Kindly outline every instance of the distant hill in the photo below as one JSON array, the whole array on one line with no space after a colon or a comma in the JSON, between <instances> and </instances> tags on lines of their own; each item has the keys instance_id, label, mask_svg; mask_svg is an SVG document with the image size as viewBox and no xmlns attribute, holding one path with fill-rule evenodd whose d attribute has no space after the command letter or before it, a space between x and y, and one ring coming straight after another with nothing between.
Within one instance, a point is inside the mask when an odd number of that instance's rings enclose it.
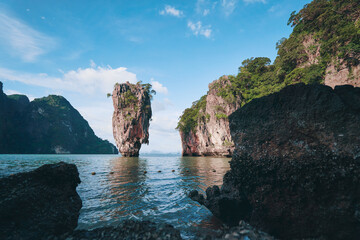
<instances>
[{"instance_id":1,"label":"distant hill","mask_svg":"<svg viewBox=\"0 0 360 240\"><path fill-rule=\"evenodd\" d=\"M3 85L0 81L0 153L5 154L53 154L58 153L81 154L117 154L118 152L115 146L106 140L102 140L96 136L86 120L80 114L65 98L61 96L51 95L31 101L24 95L11 95L7 96L3 91Z\"/></svg>"}]
</instances>

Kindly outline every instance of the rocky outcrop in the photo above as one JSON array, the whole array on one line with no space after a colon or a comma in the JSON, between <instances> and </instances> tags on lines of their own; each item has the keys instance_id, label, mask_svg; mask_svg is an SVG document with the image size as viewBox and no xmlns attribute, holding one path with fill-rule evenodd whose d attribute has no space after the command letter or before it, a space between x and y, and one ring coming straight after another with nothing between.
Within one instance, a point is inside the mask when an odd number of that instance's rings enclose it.
<instances>
[{"instance_id":1,"label":"rocky outcrop","mask_svg":"<svg viewBox=\"0 0 360 240\"><path fill-rule=\"evenodd\" d=\"M118 153L116 148L110 143L97 137L91 128L88 123L72 105L63 96L50 95L47 97L36 99L30 102L26 96L22 95L8 95L4 94L1 87L0 92L0 153L39 154L67 153L76 154L113 154Z\"/></svg>"},{"instance_id":2,"label":"rocky outcrop","mask_svg":"<svg viewBox=\"0 0 360 240\"><path fill-rule=\"evenodd\" d=\"M219 94L221 88L228 88L231 84L227 76L223 76L223 77L209 84L209 90L205 102L206 108L198 108L198 117L196 126L188 131L180 129L179 127L182 144L182 156L225 156L230 157L232 154L234 149L234 145L231 139L228 116L231 114L241 106L241 102L240 97L232 101L227 100Z\"/></svg>"},{"instance_id":3,"label":"rocky outcrop","mask_svg":"<svg viewBox=\"0 0 360 240\"><path fill-rule=\"evenodd\" d=\"M360 87L360 65L350 67L346 65L344 61L342 60L338 60L337 63L332 63L327 66L326 71L325 78L325 82L324 80L325 85L329 86L333 88L336 86L343 85L351 85L356 87Z\"/></svg>"},{"instance_id":4,"label":"rocky outcrop","mask_svg":"<svg viewBox=\"0 0 360 240\"><path fill-rule=\"evenodd\" d=\"M151 105L151 97L150 84L132 84L128 82L123 84L116 84L112 95L114 110L112 122L113 128L113 133L118 149L123 156L132 157L139 156L139 151L141 147L141 144L149 144L149 122L152 116Z\"/></svg>"},{"instance_id":5,"label":"rocky outcrop","mask_svg":"<svg viewBox=\"0 0 360 240\"><path fill-rule=\"evenodd\" d=\"M319 148L332 152L337 155L350 155L354 157L360 157L360 129L359 125L360 121L360 88L355 88L351 86L338 86L334 90L329 87L321 85L312 85L296 84L288 87L277 93L258 99L254 100L240 109L230 116L230 123L231 133L235 143L238 154L246 153L257 159L264 157L283 157L296 158L302 155L316 155Z\"/></svg>"},{"instance_id":6,"label":"rocky outcrop","mask_svg":"<svg viewBox=\"0 0 360 240\"><path fill-rule=\"evenodd\" d=\"M230 127L236 150L231 163L231 169L224 177L222 189L216 186L206 189L206 198L194 190L190 196L195 200L209 208L213 214L229 224L234 225L241 219L280 239L322 238L327 239L357 239L360 233L360 178L360 151L359 147L360 125L360 89L349 86L337 87L333 90L329 87L321 85L308 85L298 84L286 88L277 93L254 100L230 116Z\"/></svg>"},{"instance_id":7,"label":"rocky outcrop","mask_svg":"<svg viewBox=\"0 0 360 240\"><path fill-rule=\"evenodd\" d=\"M351 85L356 87L360 87L360 65L352 66L346 63L344 59L335 58L327 64L324 77L324 84L333 88L336 86L347 85ZM321 60L321 44L311 35L306 35L302 43L307 57L305 62L301 61L298 65L298 67L305 67L310 66L315 64L319 64L319 60Z\"/></svg>"},{"instance_id":8,"label":"rocky outcrop","mask_svg":"<svg viewBox=\"0 0 360 240\"><path fill-rule=\"evenodd\" d=\"M86 230L75 230L72 234L64 236L64 240L70 238L74 240L90 239L103 240L133 239L152 240L181 240L180 232L171 225L167 224L158 224L148 221L143 221L125 220L115 227L108 227L98 228L90 231Z\"/></svg>"},{"instance_id":9,"label":"rocky outcrop","mask_svg":"<svg viewBox=\"0 0 360 240\"><path fill-rule=\"evenodd\" d=\"M82 205L82 201L76 191L76 188L80 181L78 170L74 164L68 164L61 162L57 164L48 164L30 172L16 174L5 178L0 179L0 239L43 239L51 235L60 235L67 232L71 232L76 227L80 209Z\"/></svg>"}]
</instances>

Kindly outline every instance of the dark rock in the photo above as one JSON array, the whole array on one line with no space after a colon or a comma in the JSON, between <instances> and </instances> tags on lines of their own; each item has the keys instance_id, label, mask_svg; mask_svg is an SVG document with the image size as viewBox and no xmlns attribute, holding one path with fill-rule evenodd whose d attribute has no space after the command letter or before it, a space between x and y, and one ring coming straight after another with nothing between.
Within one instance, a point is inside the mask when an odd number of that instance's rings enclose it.
<instances>
[{"instance_id":1,"label":"dark rock","mask_svg":"<svg viewBox=\"0 0 360 240\"><path fill-rule=\"evenodd\" d=\"M0 91L0 153L7 154L19 153L20 154L50 154L59 153L82 154L114 154L118 153L116 147L107 141L97 137L87 122L73 106L62 96L50 95L47 97L36 99L30 102L28 98L24 95L7 95Z\"/></svg>"},{"instance_id":2,"label":"dark rock","mask_svg":"<svg viewBox=\"0 0 360 240\"><path fill-rule=\"evenodd\" d=\"M80 181L78 170L74 164L68 164L61 162L56 164L47 164L31 172L21 173L15 174L5 178L0 179L0 239L42 239L52 235L59 235L68 232L70 232L76 228L80 209L82 205L82 201L76 191L76 188Z\"/></svg>"},{"instance_id":3,"label":"dark rock","mask_svg":"<svg viewBox=\"0 0 360 240\"><path fill-rule=\"evenodd\" d=\"M288 87L279 92L263 98L254 100L230 116L231 133L236 146L235 153L230 163L231 169L224 177L224 182L219 194L218 188L208 188L206 199L193 193L193 199L198 199L218 217L230 225L236 225L239 220L244 220L253 226L281 239L323 238L328 239L357 239L360 234L360 159L359 155L360 145L360 89L347 86L334 89L325 86L317 85L307 86L300 84Z\"/></svg>"},{"instance_id":4,"label":"dark rock","mask_svg":"<svg viewBox=\"0 0 360 240\"><path fill-rule=\"evenodd\" d=\"M231 133L236 146L236 150L239 155L244 154L250 154L253 158L258 159L262 157L287 157L294 158L304 155L316 155L318 150L320 149L332 152L337 155L350 155L356 157L360 157L360 88L355 88L351 86L343 86L333 89L323 85L310 85L298 84L289 86L277 93L262 98L256 99L238 110L233 114L229 116Z\"/></svg>"},{"instance_id":5,"label":"dark rock","mask_svg":"<svg viewBox=\"0 0 360 240\"><path fill-rule=\"evenodd\" d=\"M146 240L178 240L182 239L179 231L172 226L167 224L156 224L152 222L148 221L141 221L125 220L115 227L105 227L92 230L76 230L71 234L60 237L60 239L70 239L77 240L86 239L101 240L99 239L108 240L115 240L119 239L128 240L133 240L137 239Z\"/></svg>"},{"instance_id":6,"label":"dark rock","mask_svg":"<svg viewBox=\"0 0 360 240\"><path fill-rule=\"evenodd\" d=\"M275 238L266 233L255 228L243 221L240 221L238 225L230 228L226 226L219 232L212 235L200 235L195 238L198 240L218 240L222 239L235 240L275 240Z\"/></svg>"}]
</instances>

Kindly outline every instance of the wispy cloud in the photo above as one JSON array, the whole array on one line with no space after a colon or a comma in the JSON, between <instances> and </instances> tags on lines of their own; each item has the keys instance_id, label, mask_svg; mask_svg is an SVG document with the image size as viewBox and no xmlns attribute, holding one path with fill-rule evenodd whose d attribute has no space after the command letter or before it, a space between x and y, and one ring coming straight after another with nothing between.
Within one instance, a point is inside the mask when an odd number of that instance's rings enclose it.
<instances>
[{"instance_id":1,"label":"wispy cloud","mask_svg":"<svg viewBox=\"0 0 360 240\"><path fill-rule=\"evenodd\" d=\"M213 2L213 4L212 5L210 1L206 0L197 0L196 5L196 11L199 15L200 14L204 16L208 16L206 15L210 14L210 9L215 7Z\"/></svg>"},{"instance_id":2,"label":"wispy cloud","mask_svg":"<svg viewBox=\"0 0 360 240\"><path fill-rule=\"evenodd\" d=\"M223 9L226 16L227 16L231 15L234 11L236 7L238 0L221 0L221 5ZM253 1L251 0L244 0L245 2L248 1Z\"/></svg>"},{"instance_id":3,"label":"wispy cloud","mask_svg":"<svg viewBox=\"0 0 360 240\"><path fill-rule=\"evenodd\" d=\"M203 26L201 22L201 21L194 23L192 21L188 21L188 26L194 35L199 36L197 35L201 35L207 38L210 38L212 33L212 30L210 25L208 26Z\"/></svg>"},{"instance_id":4,"label":"wispy cloud","mask_svg":"<svg viewBox=\"0 0 360 240\"><path fill-rule=\"evenodd\" d=\"M12 17L3 12L0 11L0 40L1 38L0 44L4 46L5 49L8 49L9 53L21 58L24 62L32 62L36 61L39 56L46 53L50 50L55 46L55 40L52 38L40 32L35 30L15 17Z\"/></svg>"},{"instance_id":5,"label":"wispy cloud","mask_svg":"<svg viewBox=\"0 0 360 240\"><path fill-rule=\"evenodd\" d=\"M39 86L55 90L63 90L82 93L92 95L100 92L105 93L111 92L115 83L122 83L128 81L135 84L138 80L137 79L136 74L127 71L127 68L121 67L113 69L109 66L104 67L98 66L93 62L91 62L91 67L87 68L80 68L66 72L62 72L62 76L58 77L50 76L45 73L40 73L36 74L30 73L24 73L4 68L0 68L0 79L25 83L25 84Z\"/></svg>"},{"instance_id":6,"label":"wispy cloud","mask_svg":"<svg viewBox=\"0 0 360 240\"><path fill-rule=\"evenodd\" d=\"M266 0L243 0L244 2L249 4L252 3L265 3L268 1Z\"/></svg>"},{"instance_id":7,"label":"wispy cloud","mask_svg":"<svg viewBox=\"0 0 360 240\"><path fill-rule=\"evenodd\" d=\"M155 80L151 79L152 88L158 93L168 94L168 89L159 82L157 81L153 81Z\"/></svg>"},{"instance_id":8,"label":"wispy cloud","mask_svg":"<svg viewBox=\"0 0 360 240\"><path fill-rule=\"evenodd\" d=\"M172 16L179 17L183 16L183 12L177 9L176 8L169 5L166 5L164 9L159 12L161 16L162 15L170 15Z\"/></svg>"}]
</instances>

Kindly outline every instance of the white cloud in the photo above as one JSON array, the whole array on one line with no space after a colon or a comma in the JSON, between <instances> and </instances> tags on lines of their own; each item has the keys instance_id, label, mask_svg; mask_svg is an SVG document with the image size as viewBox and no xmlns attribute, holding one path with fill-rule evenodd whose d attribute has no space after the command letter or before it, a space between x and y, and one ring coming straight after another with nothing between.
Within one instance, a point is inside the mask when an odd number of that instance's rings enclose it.
<instances>
[{"instance_id":1,"label":"white cloud","mask_svg":"<svg viewBox=\"0 0 360 240\"><path fill-rule=\"evenodd\" d=\"M204 9L203 11L203 15L206 16L210 13L210 10L208 9Z\"/></svg>"},{"instance_id":2,"label":"white cloud","mask_svg":"<svg viewBox=\"0 0 360 240\"><path fill-rule=\"evenodd\" d=\"M8 49L9 53L21 58L24 62L34 62L41 55L46 53L50 50L55 46L55 40L42 33L35 30L29 26L17 19L9 16L2 12L0 12L0 44L4 46L5 49Z\"/></svg>"},{"instance_id":3,"label":"white cloud","mask_svg":"<svg viewBox=\"0 0 360 240\"><path fill-rule=\"evenodd\" d=\"M156 81L155 82L152 78L151 80L151 84L153 89L158 93L168 94L168 89L161 84L160 82Z\"/></svg>"},{"instance_id":4,"label":"white cloud","mask_svg":"<svg viewBox=\"0 0 360 240\"><path fill-rule=\"evenodd\" d=\"M252 3L258 3L256 2L264 3L264 4L268 1L266 0L243 0L244 2L249 4Z\"/></svg>"},{"instance_id":5,"label":"white cloud","mask_svg":"<svg viewBox=\"0 0 360 240\"><path fill-rule=\"evenodd\" d=\"M113 69L110 66L104 67L99 66L95 68L92 67L84 69L80 68L66 72L63 72L61 77L56 77L50 76L45 73L34 74L30 73L24 73L3 68L0 68L0 78L5 80L16 81L31 85L39 86L56 90L66 90L88 94L92 94L100 92L105 93L112 92L115 83L123 83L127 81L134 83L138 82L136 74L127 71L127 68L121 67Z\"/></svg>"},{"instance_id":6,"label":"white cloud","mask_svg":"<svg viewBox=\"0 0 360 240\"><path fill-rule=\"evenodd\" d=\"M168 109L163 110L155 112L155 105L153 101L152 106L154 113L152 119L154 119L150 122L149 137L149 145L143 145L140 154L143 152L159 151L160 152L181 152L181 142L179 132L175 129L177 125L178 117L181 113L172 107ZM166 106L169 107L169 105Z\"/></svg>"},{"instance_id":7,"label":"white cloud","mask_svg":"<svg viewBox=\"0 0 360 240\"><path fill-rule=\"evenodd\" d=\"M211 3L211 2L207 0L197 0L196 5L196 12L199 14L204 15L202 16L206 16L210 13ZM213 6L214 8L214 5Z\"/></svg>"},{"instance_id":8,"label":"white cloud","mask_svg":"<svg viewBox=\"0 0 360 240\"><path fill-rule=\"evenodd\" d=\"M90 62L90 66L91 68L95 68L97 66L93 60L91 58Z\"/></svg>"},{"instance_id":9,"label":"white cloud","mask_svg":"<svg viewBox=\"0 0 360 240\"><path fill-rule=\"evenodd\" d=\"M238 0L221 0L221 5L223 9L226 16L228 16L232 14L236 7ZM250 1L248 0L243 0L246 1Z\"/></svg>"},{"instance_id":10,"label":"white cloud","mask_svg":"<svg viewBox=\"0 0 360 240\"><path fill-rule=\"evenodd\" d=\"M114 83L119 82L119 83L128 81L134 83L138 81L135 74L130 72L125 68L100 67L90 60L91 67L83 69L83 68L66 72L60 71L61 77L54 77L44 73L35 74L18 72L3 68L0 68L0 79L7 81L16 81L30 85L41 86L47 88L47 94L60 94L67 98L70 102L81 114L89 123L96 135L113 143L112 122L113 106L111 98L106 98L106 93L112 92ZM174 107L170 100L161 96L155 96L152 102L153 119L150 123L150 146L143 145L141 152L161 151L162 152L180 152L181 148L181 144L179 134L175 129L178 117L182 113ZM159 93L168 93L168 89L160 83L151 79L151 83L154 89ZM6 93L11 94L20 93L9 89Z\"/></svg>"},{"instance_id":11,"label":"white cloud","mask_svg":"<svg viewBox=\"0 0 360 240\"><path fill-rule=\"evenodd\" d=\"M199 36L197 35L202 35L207 38L210 38L212 33L212 30L210 25L208 26L202 26L201 20L195 23L191 22L193 21L188 21L188 26L193 33L194 35Z\"/></svg>"},{"instance_id":12,"label":"white cloud","mask_svg":"<svg viewBox=\"0 0 360 240\"><path fill-rule=\"evenodd\" d=\"M183 12L179 10L174 7L167 5L166 5L164 9L159 12L161 16L162 15L169 15L177 17L179 17L183 16Z\"/></svg>"},{"instance_id":13,"label":"white cloud","mask_svg":"<svg viewBox=\"0 0 360 240\"><path fill-rule=\"evenodd\" d=\"M102 137L100 138L106 139L115 144L113 136L112 125L112 121L113 107L111 99L107 99L108 101L97 102L93 102L89 105L77 107L77 109L81 114L89 123L89 124L96 134L96 135Z\"/></svg>"}]
</instances>

